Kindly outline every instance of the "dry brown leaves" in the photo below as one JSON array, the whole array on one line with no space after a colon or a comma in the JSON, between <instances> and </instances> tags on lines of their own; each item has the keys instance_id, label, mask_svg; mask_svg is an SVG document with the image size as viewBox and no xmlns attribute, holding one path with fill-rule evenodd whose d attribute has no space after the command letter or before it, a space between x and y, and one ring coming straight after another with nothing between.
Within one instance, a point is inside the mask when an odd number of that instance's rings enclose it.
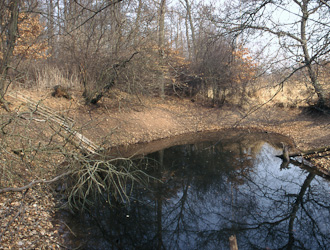
<instances>
[{"instance_id":1,"label":"dry brown leaves","mask_svg":"<svg viewBox=\"0 0 330 250\"><path fill-rule=\"evenodd\" d=\"M4 194L0 196L0 219L1 223L0 236L0 249L60 249L59 236L56 228L58 227L52 224L53 219L55 202L51 194L48 194L44 189L40 186L30 190L27 190L23 193L16 193Z\"/></svg>"},{"instance_id":2,"label":"dry brown leaves","mask_svg":"<svg viewBox=\"0 0 330 250\"><path fill-rule=\"evenodd\" d=\"M320 153L312 155L311 156L309 160L319 169L320 169L324 172L329 174L327 175L330 175L330 152L322 152L324 153Z\"/></svg>"}]
</instances>

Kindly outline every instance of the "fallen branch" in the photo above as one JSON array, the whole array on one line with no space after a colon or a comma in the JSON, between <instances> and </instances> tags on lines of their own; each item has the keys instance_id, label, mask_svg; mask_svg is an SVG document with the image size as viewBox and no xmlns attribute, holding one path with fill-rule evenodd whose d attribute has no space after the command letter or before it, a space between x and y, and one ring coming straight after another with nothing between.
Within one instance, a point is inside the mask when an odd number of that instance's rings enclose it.
<instances>
[{"instance_id":1,"label":"fallen branch","mask_svg":"<svg viewBox=\"0 0 330 250\"><path fill-rule=\"evenodd\" d=\"M322 168L315 165L303 158L301 162L297 160L291 160L290 163L301 168L306 169L309 171L313 171L316 174L324 178L330 179L330 174L327 170Z\"/></svg>"},{"instance_id":2,"label":"fallen branch","mask_svg":"<svg viewBox=\"0 0 330 250\"><path fill-rule=\"evenodd\" d=\"M16 187L18 188L11 187L0 189L0 194L10 192L20 192L30 188L37 184L42 183L42 184L46 184L51 183L57 181L65 176L69 175L73 173L73 171L69 171L67 172L62 174L53 178L54 179L48 180L37 180L33 181L26 185L21 187Z\"/></svg>"},{"instance_id":3,"label":"fallen branch","mask_svg":"<svg viewBox=\"0 0 330 250\"><path fill-rule=\"evenodd\" d=\"M57 112L48 107L41 105L41 101L36 102L20 94L15 93L17 95L7 94L13 98L19 99L27 104L28 107L32 113L30 113L30 117L25 117L23 113L17 115L24 119L32 119L36 121L43 122L48 121L53 122L66 130L70 134L74 137L69 141L80 148L85 150L90 153L94 154L101 148L86 137L73 129L74 121L73 119L57 114ZM42 120L31 116L31 114L35 114L46 118Z\"/></svg>"},{"instance_id":4,"label":"fallen branch","mask_svg":"<svg viewBox=\"0 0 330 250\"><path fill-rule=\"evenodd\" d=\"M303 157L310 156L316 154L324 153L326 152L330 152L330 148L328 145L327 147L323 147L309 150L305 151L289 153L288 155L290 157L295 157L299 156ZM288 156L282 156L284 155L282 154L283 155L278 155L276 156L282 159Z\"/></svg>"},{"instance_id":5,"label":"fallen branch","mask_svg":"<svg viewBox=\"0 0 330 250\"><path fill-rule=\"evenodd\" d=\"M330 147L321 147L323 148L312 149L307 151L290 153L288 155L288 152L284 150L282 155L277 155L277 157L281 158L283 161L281 165L281 169L286 168L288 167L290 163L299 167L306 168L310 170L316 171L316 173L323 177L327 177L328 179L330 176L330 172L327 170L317 166L308 160L306 160L306 156L311 156L317 154L319 154L330 151ZM301 161L296 159L289 159L295 157L301 157Z\"/></svg>"},{"instance_id":6,"label":"fallen branch","mask_svg":"<svg viewBox=\"0 0 330 250\"><path fill-rule=\"evenodd\" d=\"M289 154L290 157L303 156L303 157L305 156L309 156L315 154L323 153L329 151L330 151L330 147L328 145L327 147L323 147L309 150L300 152L298 153L293 153Z\"/></svg>"}]
</instances>

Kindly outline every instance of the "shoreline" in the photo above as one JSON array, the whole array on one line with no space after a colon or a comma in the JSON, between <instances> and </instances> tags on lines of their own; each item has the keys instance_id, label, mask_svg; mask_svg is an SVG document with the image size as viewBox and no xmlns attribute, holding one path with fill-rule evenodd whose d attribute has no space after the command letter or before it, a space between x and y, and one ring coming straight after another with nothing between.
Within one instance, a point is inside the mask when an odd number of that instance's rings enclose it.
<instances>
[{"instance_id":1,"label":"shoreline","mask_svg":"<svg viewBox=\"0 0 330 250\"><path fill-rule=\"evenodd\" d=\"M104 99L98 107L82 105L82 101L54 98L47 92L40 94L40 92L26 92L32 100L36 101L42 99L42 104L54 110L58 113L75 121L75 126L80 133L97 144L107 148L120 146L125 147L144 144L163 143L170 141L177 136L182 138L195 133L204 134L218 131L240 130L270 134L274 133L289 138L299 150L303 151L330 145L330 118L321 115L309 114L300 109L281 108L267 105L263 107L242 120L247 111L239 108L226 106L215 108L199 103L193 103L188 100L173 98L162 100L158 98L143 99L143 103L139 102L122 107L114 100ZM10 241L7 235L3 235L2 245L9 248L50 247L54 249L61 249L63 231L65 227L54 222L54 226L49 224L53 217L56 209L54 198L43 199L43 193L48 191L39 184L30 190L24 199L17 193L9 193L0 195L0 218L4 218L3 223L8 223L8 231L16 232ZM5 217L6 209L12 211L13 216L19 213L21 205L24 201L25 217L32 223L28 224L13 217ZM315 164L321 165L330 169L330 158L326 155L316 159ZM18 107L22 104L16 100L10 100ZM36 136L44 124L36 128ZM239 125L233 128L237 121L241 121ZM43 239L41 243L36 239ZM14 222L9 224L10 220ZM46 223L42 222L46 219Z\"/></svg>"}]
</instances>

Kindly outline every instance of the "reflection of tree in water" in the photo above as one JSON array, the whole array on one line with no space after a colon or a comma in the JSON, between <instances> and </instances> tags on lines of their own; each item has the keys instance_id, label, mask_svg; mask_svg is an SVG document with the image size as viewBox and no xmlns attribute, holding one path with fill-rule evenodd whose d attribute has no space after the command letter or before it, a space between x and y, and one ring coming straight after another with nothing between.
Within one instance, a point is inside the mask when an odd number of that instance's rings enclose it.
<instances>
[{"instance_id":1,"label":"reflection of tree in water","mask_svg":"<svg viewBox=\"0 0 330 250\"><path fill-rule=\"evenodd\" d=\"M160 166L152 169L153 175L161 179L163 183L151 182L148 190L142 187L135 188L132 197L132 201L129 206L111 210L99 207L93 213L94 218L99 224L94 228L102 228L101 235L99 229L92 231L99 235L98 239L93 239L88 246L97 246L103 237L104 249L110 246L117 249L229 249L228 237L236 233L239 249L261 249L265 248L278 249L325 249L330 242L330 230L328 226L330 222L329 209L329 185L325 181L311 173L304 172L294 167L281 171L279 169L280 161L264 157L265 161L261 162L253 156L253 149L249 149L235 141L235 145L222 143L205 143L194 145L188 145L166 149L162 152L150 155L159 162Z\"/></svg>"},{"instance_id":2,"label":"reflection of tree in water","mask_svg":"<svg viewBox=\"0 0 330 250\"><path fill-rule=\"evenodd\" d=\"M232 200L231 194L232 190L231 185L238 186L242 183L242 174L246 174L253 169L252 167L253 161L251 157L247 157L246 152L239 143L233 146L219 143L215 144L208 144L205 143L196 145L188 145L171 149L167 155L168 163L168 167L179 169L181 167L181 175L176 178L181 178L187 182L182 182L182 191L180 199L171 199L176 203L172 208L171 213L163 216L167 228L176 228L170 232L172 233L167 240L169 249L194 248L199 248L218 249L219 245L228 248L228 239L232 230L232 222L230 221ZM226 229L218 232L218 223L221 222ZM184 157L180 157L180 150L184 151ZM246 203L246 199L243 196L240 202ZM234 150L236 145L238 150ZM187 243L191 244L190 248Z\"/></svg>"},{"instance_id":3,"label":"reflection of tree in water","mask_svg":"<svg viewBox=\"0 0 330 250\"><path fill-rule=\"evenodd\" d=\"M329 202L327 196L329 192L329 185L323 179L314 176L315 174L302 171L298 169L293 169L279 172L279 168L265 163L258 163L259 169L249 176L246 176L246 181L243 187L238 190L240 196L248 196L258 202L257 206L251 210L240 206L234 209L242 209L246 213L240 216L240 220L236 223L239 233L239 242L242 247L249 249L253 248L288 249L326 249L330 241L328 224L329 222Z\"/></svg>"}]
</instances>

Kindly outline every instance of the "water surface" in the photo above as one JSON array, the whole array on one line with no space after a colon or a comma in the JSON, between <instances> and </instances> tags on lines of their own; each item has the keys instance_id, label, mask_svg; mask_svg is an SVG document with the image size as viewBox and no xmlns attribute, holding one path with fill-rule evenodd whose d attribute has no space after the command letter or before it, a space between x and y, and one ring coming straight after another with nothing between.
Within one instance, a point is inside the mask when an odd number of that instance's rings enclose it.
<instances>
[{"instance_id":1,"label":"water surface","mask_svg":"<svg viewBox=\"0 0 330 250\"><path fill-rule=\"evenodd\" d=\"M194 140L189 144L173 146L147 155L151 163L156 162L154 167L148 169L149 173L163 182L151 181L148 188L136 185L133 190L130 204L113 203L114 207L110 208L107 203L98 203L91 213L68 218L66 222L77 237L71 237L75 245L85 249L229 249L229 236L236 235L239 249L327 249L330 244L330 191L329 182L313 173L291 164L286 169L281 169L281 159L275 156L281 153L279 146L283 138L242 133L234 136L217 136L204 140Z\"/></svg>"}]
</instances>

